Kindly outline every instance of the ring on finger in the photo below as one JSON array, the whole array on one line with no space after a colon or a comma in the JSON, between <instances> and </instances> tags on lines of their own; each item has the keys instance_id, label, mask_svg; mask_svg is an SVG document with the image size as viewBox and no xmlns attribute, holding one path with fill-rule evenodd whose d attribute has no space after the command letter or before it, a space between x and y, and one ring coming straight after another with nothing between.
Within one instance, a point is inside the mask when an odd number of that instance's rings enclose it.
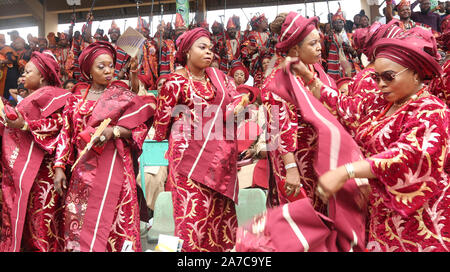
<instances>
[{"instance_id":1,"label":"ring on finger","mask_svg":"<svg viewBox=\"0 0 450 272\"><path fill-rule=\"evenodd\" d=\"M101 135L99 140L102 142L104 142L106 139L107 138L103 135Z\"/></svg>"}]
</instances>

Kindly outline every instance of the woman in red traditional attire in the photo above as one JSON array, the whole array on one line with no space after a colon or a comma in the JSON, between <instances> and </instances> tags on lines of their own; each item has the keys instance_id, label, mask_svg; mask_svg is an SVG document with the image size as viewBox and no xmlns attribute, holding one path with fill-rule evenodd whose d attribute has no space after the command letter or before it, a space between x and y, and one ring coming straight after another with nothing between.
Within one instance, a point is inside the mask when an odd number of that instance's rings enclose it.
<instances>
[{"instance_id":1,"label":"woman in red traditional attire","mask_svg":"<svg viewBox=\"0 0 450 272\"><path fill-rule=\"evenodd\" d=\"M239 61L234 61L233 63L232 61L231 67L229 71L229 75L234 79L234 84L235 82L236 87L242 85L246 83L249 78L249 73L246 67Z\"/></svg>"},{"instance_id":2,"label":"woman in red traditional attire","mask_svg":"<svg viewBox=\"0 0 450 272\"><path fill-rule=\"evenodd\" d=\"M60 88L59 65L50 51L44 51L44 53L33 52L30 62L26 64L24 75L25 87L33 93L23 99L16 108L18 117L14 120L6 114L2 145L2 156L3 172L2 189L4 202L3 207L0 247L0 251L61 251L64 245L63 234L63 199L57 193L53 180L54 172L53 168L54 164L53 158L59 133L63 125L62 110L67 99L71 97L70 92Z\"/></svg>"},{"instance_id":3,"label":"woman in red traditional attire","mask_svg":"<svg viewBox=\"0 0 450 272\"><path fill-rule=\"evenodd\" d=\"M116 51L109 42L98 41L85 48L79 58L80 69L83 77L88 83L81 92L82 96L74 96L67 101L63 114L64 125L58 140L55 158L55 183L61 195L66 187L65 197L65 227L64 238L66 251L141 251L139 213L133 159L140 154L143 143L148 131L147 121L153 114L153 109L138 96L129 90L128 86L120 81L113 81ZM106 118L112 119L100 136L92 140L94 144L81 158L81 152L91 140L91 135ZM76 157L80 161L71 172L70 182L68 185L64 169L73 164Z\"/></svg>"},{"instance_id":4,"label":"woman in red traditional attire","mask_svg":"<svg viewBox=\"0 0 450 272\"><path fill-rule=\"evenodd\" d=\"M234 123L234 105L240 101L240 97L233 102L232 95L236 91L233 82L220 70L209 67L213 59L212 46L209 32L202 28L196 28L181 35L177 40L177 62L185 67L170 75L159 94L154 124L155 130L154 139L159 141L169 138L168 160L169 166L168 187L172 193L174 209L175 235L184 240L182 251L228 251L234 246L237 223L235 205L238 195L237 170L236 163L238 155ZM231 118L231 129L224 123Z\"/></svg>"},{"instance_id":5,"label":"woman in red traditional attire","mask_svg":"<svg viewBox=\"0 0 450 272\"><path fill-rule=\"evenodd\" d=\"M270 26L279 33L279 42L276 46L278 54L277 66L273 69L263 85L261 98L267 109L267 128L269 137L268 141L269 159L271 163L274 179L269 180L269 197L271 206L287 203L292 196L300 194L300 190L305 190L308 197L312 199L315 207L319 210L326 209L318 197L314 194L317 181L317 176L313 167L313 163L317 147L317 134L312 125L304 121L300 113L293 104L279 96L277 92L279 82L277 77L284 72L280 63L287 57L298 57L308 64L310 69L321 76L332 87L336 86L334 82L323 70L319 63L321 55L320 35L317 29L317 18L307 19L295 12L290 12L289 14L283 13L278 16ZM302 79L296 78L302 85L306 84Z\"/></svg>"},{"instance_id":6,"label":"woman in red traditional attire","mask_svg":"<svg viewBox=\"0 0 450 272\"><path fill-rule=\"evenodd\" d=\"M336 193L349 178L369 178L372 191L370 195L368 250L375 251L450 251L450 216L449 178L443 167L448 160L449 126L450 113L444 102L432 95L424 81L441 75L442 70L437 61L438 57L435 39L430 31L419 28L415 28L394 39L380 39L374 46L375 61L373 77L382 92L368 92L360 98L350 97L324 85L300 63L295 69L305 80L313 82L309 86L314 95L324 103L349 130L353 130L354 138L367 158L343 165L322 175L319 179L318 193L325 200Z\"/></svg>"}]
</instances>

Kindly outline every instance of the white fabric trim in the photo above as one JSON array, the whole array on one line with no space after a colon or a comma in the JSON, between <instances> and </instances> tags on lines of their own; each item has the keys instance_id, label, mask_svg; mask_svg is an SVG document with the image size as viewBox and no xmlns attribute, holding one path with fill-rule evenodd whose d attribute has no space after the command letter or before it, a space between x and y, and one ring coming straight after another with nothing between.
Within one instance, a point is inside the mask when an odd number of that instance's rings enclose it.
<instances>
[{"instance_id":1,"label":"white fabric trim","mask_svg":"<svg viewBox=\"0 0 450 272\"><path fill-rule=\"evenodd\" d=\"M332 169L336 169L338 165L338 156L340 148L339 144L341 139L340 135L338 132L338 128L319 113L313 106L308 96L303 93L304 96L316 117L322 121L330 131L331 133L330 156L329 169L332 170ZM297 80L293 79L301 90L303 88L302 87Z\"/></svg>"},{"instance_id":2,"label":"white fabric trim","mask_svg":"<svg viewBox=\"0 0 450 272\"><path fill-rule=\"evenodd\" d=\"M53 102L55 100L60 98L71 94L72 93L68 93L61 95L62 96L54 97L46 107L42 109L42 112L46 110Z\"/></svg>"},{"instance_id":3,"label":"white fabric trim","mask_svg":"<svg viewBox=\"0 0 450 272\"><path fill-rule=\"evenodd\" d=\"M148 104L146 104L140 108L136 111L132 113L125 115L118 119L120 120L117 121L120 121L131 116L133 116L140 112L140 111L146 107L147 107L151 106Z\"/></svg>"},{"instance_id":4,"label":"white fabric trim","mask_svg":"<svg viewBox=\"0 0 450 272\"><path fill-rule=\"evenodd\" d=\"M190 173L189 171L188 178L190 179L193 172L196 167L201 156L211 135L211 133L215 123L218 116L217 111L213 121L206 138L202 147L192 167ZM225 98L226 93L223 86L222 85L216 72L216 69L212 68L214 69L212 69L221 88L223 94L222 99L218 107L218 111L221 110L223 102Z\"/></svg>"},{"instance_id":5,"label":"white fabric trim","mask_svg":"<svg viewBox=\"0 0 450 272\"><path fill-rule=\"evenodd\" d=\"M13 252L15 252L17 247L17 226L20 215L20 202L22 195L22 182L24 174L27 168L30 161L32 152L34 147L34 141L32 141L30 147L29 151L25 165L21 173L19 180L19 194L17 210L17 215L15 224L14 237L14 248Z\"/></svg>"},{"instance_id":6,"label":"white fabric trim","mask_svg":"<svg viewBox=\"0 0 450 272\"><path fill-rule=\"evenodd\" d=\"M117 148L115 148L114 154L112 160L109 174L106 186L102 200L97 219L93 237L91 242L90 249L89 251L92 252L95 242L100 220L104 206L104 205L109 188L111 180L114 167L114 163L116 158L117 152Z\"/></svg>"},{"instance_id":7,"label":"white fabric trim","mask_svg":"<svg viewBox=\"0 0 450 272\"><path fill-rule=\"evenodd\" d=\"M298 14L297 14L295 18L292 21L286 30L285 30L280 39L280 41L283 41L284 37L293 25L297 19L302 15ZM298 30L297 28L296 32Z\"/></svg>"},{"instance_id":8,"label":"white fabric trim","mask_svg":"<svg viewBox=\"0 0 450 272\"><path fill-rule=\"evenodd\" d=\"M297 225L295 223L291 217L288 208L288 204L285 204L282 208L283 216L285 219L289 224L292 229L301 243L304 249L304 252L308 252L309 250L309 246L308 242Z\"/></svg>"}]
</instances>

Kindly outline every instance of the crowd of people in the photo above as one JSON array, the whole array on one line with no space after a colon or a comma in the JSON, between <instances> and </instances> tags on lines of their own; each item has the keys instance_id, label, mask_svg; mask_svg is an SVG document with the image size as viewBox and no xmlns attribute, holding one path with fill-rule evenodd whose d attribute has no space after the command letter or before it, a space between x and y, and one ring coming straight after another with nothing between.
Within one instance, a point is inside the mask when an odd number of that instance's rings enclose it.
<instances>
[{"instance_id":1,"label":"crowd of people","mask_svg":"<svg viewBox=\"0 0 450 272\"><path fill-rule=\"evenodd\" d=\"M0 34L1 154L0 251L142 251L139 221L149 221L158 192L164 190L172 192L176 236L184 240L182 251L450 251L449 141L450 111L450 1L442 2L432 11L429 0L387 2L383 16L372 23L363 10L348 21L340 9L322 24L317 17L307 18L296 12L280 13L270 24L264 14L255 15L244 30L237 15L230 17L226 25L216 22L210 27L204 22L188 25L178 13L174 24L161 22L155 34L150 36L149 23L140 17L136 28L146 39L137 56L132 57L116 44L122 32L113 21L107 35L100 28L92 35L93 13L89 14L82 31L73 32L74 22L66 33L49 33L46 38L29 35L26 42L16 31L9 32L12 42L9 47ZM262 187L267 193L267 211L238 228L236 210L239 188ZM146 173L139 173L139 159L145 139L168 140L167 166ZM146 184L141 189L138 175L145 175ZM411 12L419 4L421 12Z\"/></svg>"}]
</instances>

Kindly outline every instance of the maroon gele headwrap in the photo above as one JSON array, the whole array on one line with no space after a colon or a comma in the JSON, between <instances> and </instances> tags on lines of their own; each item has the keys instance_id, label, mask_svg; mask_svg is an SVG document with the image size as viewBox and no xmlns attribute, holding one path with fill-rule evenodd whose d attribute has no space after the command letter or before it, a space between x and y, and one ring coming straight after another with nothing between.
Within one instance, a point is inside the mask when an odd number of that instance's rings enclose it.
<instances>
[{"instance_id":1,"label":"maroon gele headwrap","mask_svg":"<svg viewBox=\"0 0 450 272\"><path fill-rule=\"evenodd\" d=\"M308 19L304 17L298 13L294 12L290 12L287 16L282 26L280 36L279 34L278 42L276 45L276 49L281 53L287 52L291 48L302 41L308 34L312 31L317 28L318 21L318 17L313 17Z\"/></svg>"},{"instance_id":2,"label":"maroon gele headwrap","mask_svg":"<svg viewBox=\"0 0 450 272\"><path fill-rule=\"evenodd\" d=\"M60 67L54 55L48 50L46 50L41 53L37 51L33 52L30 60L37 68L42 76L43 76L45 80L49 85L59 87L61 86L61 82L59 77Z\"/></svg>"},{"instance_id":3,"label":"maroon gele headwrap","mask_svg":"<svg viewBox=\"0 0 450 272\"><path fill-rule=\"evenodd\" d=\"M242 70L244 72L245 76L245 82L247 81L249 77L249 73L248 70L241 62L237 61L232 63L229 74L232 77L234 77L234 73L238 70Z\"/></svg>"},{"instance_id":4,"label":"maroon gele headwrap","mask_svg":"<svg viewBox=\"0 0 450 272\"><path fill-rule=\"evenodd\" d=\"M177 41L176 42L177 50L175 58L176 58L177 63L181 64L182 66L186 65L187 59L186 55L189 50L196 40L197 40L202 37L205 37L210 38L210 32L201 27L197 27L184 33L178 37Z\"/></svg>"},{"instance_id":5,"label":"maroon gele headwrap","mask_svg":"<svg viewBox=\"0 0 450 272\"><path fill-rule=\"evenodd\" d=\"M383 24L379 22L375 22L370 26L366 28L362 28L355 30L353 37L353 45L359 52L363 53L367 56L369 61L373 61L373 47L376 41L382 38L394 38L402 34L405 31L399 27L400 21L396 19L392 19L389 23Z\"/></svg>"},{"instance_id":6,"label":"maroon gele headwrap","mask_svg":"<svg viewBox=\"0 0 450 272\"><path fill-rule=\"evenodd\" d=\"M251 104L255 102L257 97L258 96L260 92L259 88L250 86L244 84L237 86L236 91L239 93L247 93L251 94L251 100L248 102Z\"/></svg>"},{"instance_id":7,"label":"maroon gele headwrap","mask_svg":"<svg viewBox=\"0 0 450 272\"><path fill-rule=\"evenodd\" d=\"M108 42L104 41L98 41L91 44L83 50L78 59L79 64L82 76L85 80L90 81L90 70L96 58L101 55L104 54L110 55L113 58L114 66L116 61L116 51L114 47Z\"/></svg>"},{"instance_id":8,"label":"maroon gele headwrap","mask_svg":"<svg viewBox=\"0 0 450 272\"><path fill-rule=\"evenodd\" d=\"M442 73L442 69L438 62L441 58L437 50L436 40L431 31L418 27L409 30L395 38L383 38L377 41L374 47L374 54L376 58L385 58L397 63L414 71L417 72L422 79L431 79L434 77L439 77Z\"/></svg>"}]
</instances>

